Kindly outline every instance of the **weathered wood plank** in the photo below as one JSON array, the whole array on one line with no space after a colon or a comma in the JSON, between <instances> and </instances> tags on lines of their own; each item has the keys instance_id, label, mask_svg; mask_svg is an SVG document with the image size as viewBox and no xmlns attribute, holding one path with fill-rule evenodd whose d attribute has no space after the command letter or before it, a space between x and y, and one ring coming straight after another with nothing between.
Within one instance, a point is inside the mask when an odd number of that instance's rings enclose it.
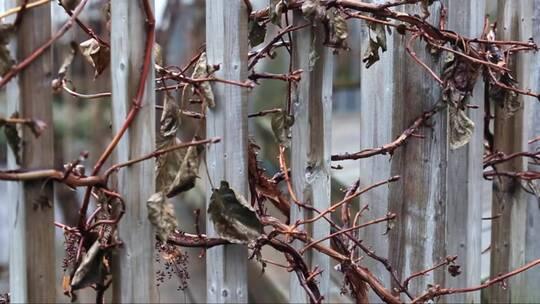
<instances>
[{"instance_id":1,"label":"weathered wood plank","mask_svg":"<svg viewBox=\"0 0 540 304\"><path fill-rule=\"evenodd\" d=\"M519 180L503 178L493 180L493 200L492 215L502 214L499 218L492 222L491 264L490 275L495 276L519 267L540 254L540 248L534 228L538 226L539 215L538 208L538 201L523 190ZM524 105L512 118L507 118L507 114L501 107L496 107L494 143L495 150L510 153L527 150L533 151L534 146L529 146L526 141L535 134L538 129L537 119L539 111L537 101L532 98L519 96ZM527 40L534 33L538 38L538 29L532 25L538 26L538 20L533 18L533 7L536 19L539 10L537 1L527 0L523 1L498 1L499 39ZM509 280L507 289L503 289L498 286L494 286L488 290L488 299L492 302L540 302L540 294L537 287L537 282L529 281L539 277L537 269L532 269L530 273L519 275ZM509 64L523 87L534 85L538 79L537 59L531 64L533 57L529 54L520 54ZM499 171L519 171L538 168L523 159L517 159L497 166ZM538 88L537 82L534 88Z\"/></svg>"},{"instance_id":2,"label":"weathered wood plank","mask_svg":"<svg viewBox=\"0 0 540 304\"><path fill-rule=\"evenodd\" d=\"M10 214L10 290L12 303L37 302L55 302L55 289L50 286L55 281L54 266L54 239L53 184L43 181L20 183L8 183L8 191ZM53 150L52 92L50 86L52 78L52 54L50 49L36 60L7 85L7 117L17 111L22 117L37 118L46 122L49 127L40 138L35 138L27 127L22 129L22 163L20 167L27 168L43 168L52 167L54 163ZM47 4L26 12L11 46L12 53L18 61L25 58L51 37L51 6ZM8 148L8 169L18 168L13 152ZM18 5L20 1L4 0L2 4L5 10Z\"/></svg>"},{"instance_id":3,"label":"weathered wood plank","mask_svg":"<svg viewBox=\"0 0 540 304\"><path fill-rule=\"evenodd\" d=\"M131 303L138 302L156 302L155 272L153 268L155 235L147 216L146 201L155 191L154 159L146 161L127 167L118 172L118 190L127 203L126 213L118 227L119 237L123 242L123 246L119 247L114 263L115 268L113 297L115 302ZM144 60L146 37L145 15L142 1L122 0L111 2L112 23L111 40L111 63L113 122L113 132L118 132L125 120L126 116L133 104L133 99L136 93ZM123 162L155 150L155 111L154 74L152 68L146 83L142 107L134 121L117 146L115 153L115 162Z\"/></svg>"},{"instance_id":4,"label":"weathered wood plank","mask_svg":"<svg viewBox=\"0 0 540 304\"><path fill-rule=\"evenodd\" d=\"M212 83L217 106L207 109L206 130L207 137L217 136L222 138L222 142L209 148L206 154L206 158L211 181L218 187L221 180L227 180L231 186L248 198L247 163L247 141L248 137L247 122L247 92L245 88L221 83ZM247 29L248 23L245 4L240 0L215 0L206 2L206 43L208 65L220 64L220 68L215 75L226 79L244 81L247 77L248 34ZM247 303L248 299L247 278L247 247L238 245L228 245L207 250L207 302L214 303ZM207 232L211 237L216 235L212 222L207 220ZM211 190L208 186L207 193L207 207L211 194Z\"/></svg>"},{"instance_id":5,"label":"weathered wood plank","mask_svg":"<svg viewBox=\"0 0 540 304\"><path fill-rule=\"evenodd\" d=\"M379 147L392 141L392 124L393 100L395 95L394 62L394 39L387 39L387 51L381 55L381 60L368 69L362 66L361 71L361 96L360 119L360 149ZM364 188L377 182L388 178L391 174L391 164L389 156L378 155L373 157L358 160L360 164L360 188ZM376 188L360 196L360 208L367 204L369 208L369 218L377 218L385 216L388 211L389 188L384 186ZM366 246L370 246L375 253L380 256L388 256L389 237L385 233L386 229L385 225L374 225L360 230L360 236ZM391 282L389 273L381 263L370 258L366 258L362 263L371 269L380 281L389 286ZM369 46L369 29L366 22L362 21L362 55ZM369 300L375 303L380 301L378 296L370 289ZM382 3L386 0L377 0L372 2ZM364 254L360 250L359 254Z\"/></svg>"},{"instance_id":6,"label":"weathered wood plank","mask_svg":"<svg viewBox=\"0 0 540 304\"><path fill-rule=\"evenodd\" d=\"M432 116L433 125L429 128L423 128L419 132L426 137L422 139L411 138L408 143L395 151L391 166L391 175L401 175L401 180L389 186L389 211L397 214L397 221L394 229L390 231L389 257L391 263L396 269L398 275L402 280L415 272L429 267L437 263L446 256L445 231L447 191L447 116L444 110ZM409 36L395 35L388 39L394 39L394 92L392 112L392 138L396 138L418 117L424 112L432 109L441 99L441 88L435 80L406 53L405 47ZM427 283L445 285L445 274L442 269L428 276L420 277L412 281L409 286L411 293L418 294L426 289ZM415 54L436 72L440 72L440 58L430 55L423 43L417 42L413 47ZM438 24L438 13L432 13L428 20L433 24ZM435 2L429 11L438 12L439 3ZM419 7L409 7L410 12L420 14Z\"/></svg>"},{"instance_id":7,"label":"weathered wood plank","mask_svg":"<svg viewBox=\"0 0 540 304\"><path fill-rule=\"evenodd\" d=\"M310 27L294 32L293 38L294 45L292 58L294 69L303 69L302 79L293 91L292 110L295 120L291 131L292 135L291 164L293 190L300 201L312 205L319 210L324 210L330 206L330 162L332 95L333 61L331 50L323 45L324 37L324 30L321 24L314 27ZM311 252L306 255L312 269L316 266L324 272L317 278L322 296L328 299L330 273L331 271L329 257L317 252ZM306 295L301 287L295 274L291 274L290 281L290 303L299 303L307 301ZM330 230L327 222L321 220L307 228L315 239L319 239L328 235ZM296 206L291 206L291 223L314 215ZM294 24L303 24L307 21L302 15L294 15ZM310 52L315 52L317 58L312 67L310 64ZM298 248L302 245L296 242L294 246ZM329 241L325 241L325 245L329 245Z\"/></svg>"},{"instance_id":8,"label":"weathered wood plank","mask_svg":"<svg viewBox=\"0 0 540 304\"><path fill-rule=\"evenodd\" d=\"M483 193L481 190L483 181L483 168L482 164L484 141L483 131L484 125L484 82L480 79L476 84L473 94L468 100L468 104L473 104L479 108L468 110L468 115L475 124L475 129L470 142L465 146L448 152L447 192L446 219L446 250L448 255L458 255L457 262L461 267L463 273L455 278L447 272L445 286L449 287L460 288L468 286L479 285L481 280L481 225ZM477 1L458 0L448 2L448 29L455 31L469 37L478 37L482 34L485 12L485 1L481 0ZM447 296L445 300L449 303L480 303L480 292Z\"/></svg>"}]
</instances>

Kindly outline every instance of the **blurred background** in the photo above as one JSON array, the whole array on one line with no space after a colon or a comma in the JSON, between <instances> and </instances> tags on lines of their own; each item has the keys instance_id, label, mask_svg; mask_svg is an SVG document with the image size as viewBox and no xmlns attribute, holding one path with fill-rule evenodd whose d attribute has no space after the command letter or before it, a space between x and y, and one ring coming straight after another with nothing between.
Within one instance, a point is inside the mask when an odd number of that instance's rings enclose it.
<instances>
[{"instance_id":1,"label":"blurred background","mask_svg":"<svg viewBox=\"0 0 540 304\"><path fill-rule=\"evenodd\" d=\"M55 142L56 168L75 160L82 151L89 151L90 155L85 164L89 169L111 138L111 98L93 99L79 99L63 92L54 95L54 124ZM359 151L360 114L360 75L362 67L360 45L365 27L361 21L350 21L349 26L349 51L341 51L335 58L332 139L332 153ZM157 42L161 45L165 65L182 67L205 42L205 0L155 0L157 24ZM178 290L179 280L174 277L158 286L160 302L205 302L206 289L204 257L200 259L201 250L188 248L189 260L189 279L186 290ZM249 294L250 302L285 302L288 297L289 273L270 265L262 272L259 264L252 262L249 268L251 290L268 290L263 293ZM277 147L270 125L272 115L249 119L250 133L261 148L259 159L270 176L277 171ZM110 74L109 69L94 81L94 69L80 56L76 56L68 76L77 92L86 93L110 92ZM286 97L286 83L274 80L263 80L249 94L249 113L282 106ZM194 211L198 208L204 211L204 179L200 179L196 188L176 198L174 202L181 230L194 233ZM56 183L55 190L55 216L57 221L71 225L75 224L83 189L75 191ZM347 162L342 170L333 170L332 187L333 201L343 196L343 190L359 178L359 162ZM106 32L102 9L105 0L95 0L89 2L81 16L82 20L103 37ZM79 43L87 39L87 35L75 25L53 48L55 72L69 51L71 40ZM9 292L8 252L9 240L6 225L0 225L0 294ZM283 73L287 71L289 57L282 49L273 60L260 61L257 71ZM69 302L69 298L63 295L61 287L63 248L64 237L62 231L57 229L56 240L57 272L58 302ZM348 297L341 295L342 279L336 272L333 276L332 292L330 302L353 302ZM191 140L196 122L185 118L179 135L182 140ZM54 26L56 30L66 19L66 13L52 1ZM5 169L6 155L6 142L3 132L0 136L0 166ZM7 222L7 203L0 193L0 224ZM78 302L94 302L93 290L80 291ZM263 254L275 261L284 261L281 257L266 249ZM255 9L264 7L269 0L251 0ZM489 244L489 227L485 226L484 233L485 244ZM5 97L0 98L0 108L5 116ZM0 192L5 194L6 183L0 181ZM204 228L204 216L200 216L200 227ZM158 93L157 103L161 105L163 97ZM178 101L180 92L173 92ZM486 207L488 214L490 205L488 200ZM163 266L156 263L156 271ZM266 38L273 36L270 31Z\"/></svg>"}]
</instances>

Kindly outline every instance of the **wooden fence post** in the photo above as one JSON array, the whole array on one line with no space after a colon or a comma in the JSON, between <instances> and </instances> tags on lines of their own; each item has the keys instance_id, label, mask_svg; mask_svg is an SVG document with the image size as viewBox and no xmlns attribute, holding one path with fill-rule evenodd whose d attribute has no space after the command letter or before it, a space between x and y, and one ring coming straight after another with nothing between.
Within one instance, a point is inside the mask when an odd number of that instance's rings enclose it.
<instances>
[{"instance_id":1,"label":"wooden fence post","mask_svg":"<svg viewBox=\"0 0 540 304\"><path fill-rule=\"evenodd\" d=\"M222 138L222 142L209 148L206 153L206 157L210 178L215 187L219 187L220 180L227 180L233 188L248 197L247 158L248 131L247 126L247 89L228 84L218 83L212 83L216 107L207 109L206 124L206 132L207 138L218 136ZM240 0L215 0L206 2L206 45L208 65L219 64L220 68L215 75L224 79L242 81L247 79L247 58L248 51L247 12L244 2ZM247 303L248 299L247 278L247 247L240 245L229 245L213 248L207 251L207 303ZM206 228L208 236L216 236L213 224L207 216ZM207 193L207 207L213 189L208 188Z\"/></svg>"},{"instance_id":2,"label":"wooden fence post","mask_svg":"<svg viewBox=\"0 0 540 304\"><path fill-rule=\"evenodd\" d=\"M295 121L292 127L292 140L291 163L293 189L299 201L312 205L319 210L324 210L330 206L330 162L333 65L332 50L324 45L324 28L320 24L293 32L293 52L292 57L294 69L303 69L302 77L293 92L292 103L292 111ZM319 252L311 251L307 255L311 268L317 267L324 271L317 278L321 294L325 299L329 301L329 291L331 267L329 258ZM303 303L307 301L306 294L301 287L294 272L290 277L290 303ZM320 239L328 235L330 231L329 223L320 219L311 226L303 227L311 234L314 239ZM294 205L291 208L291 223L314 215ZM305 24L306 20L302 15L295 13L293 17L295 25ZM308 54L316 53L317 58L313 64ZM301 248L302 244L294 242L295 248ZM329 245L328 239L324 244Z\"/></svg>"},{"instance_id":3,"label":"wooden fence post","mask_svg":"<svg viewBox=\"0 0 540 304\"><path fill-rule=\"evenodd\" d=\"M119 237L124 244L119 248L114 264L115 269L113 297L115 302L129 303L140 302L148 303L156 302L156 287L154 267L154 258L155 235L148 217L146 201L155 191L154 159L150 159L122 169L118 173L118 190L127 203L126 212L118 227ZM122 126L130 109L133 105L133 99L137 91L146 48L146 18L142 1L126 0L111 1L112 26L111 35L111 61L113 124L113 132L116 133ZM124 162L155 150L155 89L153 68L151 68L146 82L142 106L136 117L116 148L115 162Z\"/></svg>"},{"instance_id":4,"label":"wooden fence post","mask_svg":"<svg viewBox=\"0 0 540 304\"><path fill-rule=\"evenodd\" d=\"M448 155L446 218L446 251L448 255L458 255L457 264L461 265L462 273L458 277L454 277L447 271L445 287L459 288L481 284L481 234L483 191L481 192L483 181L484 123L484 81L479 77L472 95L467 102L479 107L475 109L469 109L467 114L475 125L473 136L468 144L456 150L449 149ZM479 0L475 1L459 0L448 1L448 29L455 31L469 37L480 37L482 33L485 15L485 0ZM446 298L449 303L480 303L480 292L450 295Z\"/></svg>"},{"instance_id":5,"label":"wooden fence post","mask_svg":"<svg viewBox=\"0 0 540 304\"><path fill-rule=\"evenodd\" d=\"M53 187L52 182L41 180L30 182L9 182L8 187L8 200L10 211L10 285L11 299L12 303L37 302L55 302L56 291L52 285L55 281ZM22 138L20 155L21 163L17 163L13 150L8 149L8 169L27 168L53 168L53 150L52 92L51 88L52 74L52 52L48 50L23 71L7 85L7 117L17 112L21 117L41 119L49 126L40 137L36 138L27 127L22 128ZM11 45L11 53L17 61L24 59L51 37L51 8L49 3L26 11ZM5 10L17 6L20 1L4 0L2 4Z\"/></svg>"},{"instance_id":6,"label":"wooden fence post","mask_svg":"<svg viewBox=\"0 0 540 304\"><path fill-rule=\"evenodd\" d=\"M537 236L537 230L539 218L538 202L522 189L528 185L519 180L502 177L494 179L492 215L502 215L492 222L491 249L491 264L490 273L492 277L519 267L540 254L540 243ZM508 117L507 111L497 105L495 112L494 149L508 154L520 151L533 151L534 146L527 145L528 138L536 136L538 128L538 101L530 97L518 96L523 105L512 117ZM533 2L535 11L534 17L538 18L538 2L529 0L523 1L498 1L498 39L517 40L526 40L533 35L533 24L538 26L538 20L533 18ZM487 290L489 302L540 302L540 295L537 282L528 280L538 278L538 271L533 269L530 273L518 275L508 280L508 288L504 289L497 285ZM536 82L539 74L534 67L538 67L538 59L532 65L533 57L529 54L518 54L510 64L514 74L522 87L527 87ZM498 171L521 171L538 167L528 163L526 159L516 159L497 166ZM538 39L538 29L534 27L534 33Z\"/></svg>"},{"instance_id":7,"label":"wooden fence post","mask_svg":"<svg viewBox=\"0 0 540 304\"><path fill-rule=\"evenodd\" d=\"M381 55L381 60L368 69L363 66L361 70L360 143L360 150L381 146L392 141L392 125L393 101L395 97L396 81L394 74L394 39L387 39L387 51ZM360 164L360 188L364 188L377 182L389 178L391 174L391 163L387 155L379 155L359 160ZM360 208L367 204L369 205L369 218L377 218L385 216L388 211L389 187L383 186L369 191L360 197ZM389 237L385 233L386 225L373 225L359 231L364 244L370 247L379 256L388 256ZM390 285L390 275L380 262L367 257L362 263L372 271L382 283ZM365 54L366 50L369 46L369 29L365 21L357 21L362 23L362 50L361 55ZM369 299L374 303L380 301L379 297L370 290ZM375 0L374 3L382 3L386 0Z\"/></svg>"},{"instance_id":8,"label":"wooden fence post","mask_svg":"<svg viewBox=\"0 0 540 304\"><path fill-rule=\"evenodd\" d=\"M421 128L418 132L426 138L410 138L406 144L395 150L391 165L391 175L400 175L402 179L389 185L389 211L397 214L396 226L389 232L389 259L401 280L420 270L430 267L446 257L445 238L447 191L447 113L445 109L433 115L430 121L434 122L430 128ZM393 66L393 73L392 138L398 137L414 120L435 107L441 100L441 88L429 73L415 62L406 52L406 46L410 37L394 33L390 39L394 39ZM445 285L445 270L438 270L428 276L422 276L410 282L409 289L412 294L418 294L426 290L427 283ZM416 55L438 74L440 74L440 57L432 56L422 43L416 41L411 48ZM434 2L430 9L432 13L428 20L432 24L438 24L438 2ZM415 12L420 14L419 8L415 6ZM394 281L392 286L397 288Z\"/></svg>"}]
</instances>

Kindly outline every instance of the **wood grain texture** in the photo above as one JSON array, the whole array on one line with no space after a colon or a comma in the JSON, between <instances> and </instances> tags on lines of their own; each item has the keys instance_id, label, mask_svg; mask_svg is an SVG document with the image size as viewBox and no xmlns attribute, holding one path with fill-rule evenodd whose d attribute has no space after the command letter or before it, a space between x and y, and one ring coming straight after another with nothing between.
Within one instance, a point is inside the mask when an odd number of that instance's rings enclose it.
<instances>
[{"instance_id":1,"label":"wood grain texture","mask_svg":"<svg viewBox=\"0 0 540 304\"><path fill-rule=\"evenodd\" d=\"M528 195L521 186L519 180L504 178L494 180L492 214L501 214L500 218L492 222L491 249L491 276L506 272L521 266L533 258L537 258L540 253L540 248L534 228L538 226L539 215L538 208L538 201ZM508 119L504 110L496 106L495 117L495 123L494 146L496 150L508 153L527 150L533 151L534 147L527 144L528 137L534 137L537 130L538 105L535 99L527 97L519 97L523 103L523 107L512 117ZM538 26L538 2L529 0L523 1L498 1L499 39L513 39L526 40L534 34L538 36L538 29L534 29L533 24ZM532 269L530 273L519 275L514 277L508 281L509 287L505 290L496 285L488 290L488 298L490 302L540 302L540 294L537 287L537 282L531 281L538 277L539 269ZM521 86L526 87L533 85L537 88L538 71L535 69L538 59L529 54L519 54L509 63ZM526 159L518 159L496 166L499 171L520 171L528 169L534 169L534 165L527 164ZM533 20L533 8L535 15Z\"/></svg>"},{"instance_id":2,"label":"wood grain texture","mask_svg":"<svg viewBox=\"0 0 540 304\"><path fill-rule=\"evenodd\" d=\"M445 245L445 228L447 193L447 118L446 111L442 111L432 117L430 127L421 129L418 133L425 135L423 139L411 138L406 144L395 151L391 166L391 175L401 175L401 180L389 186L389 211L397 214L396 226L390 232L389 256L391 264L396 268L398 276L403 279L416 272L432 266L437 263L446 256ZM392 111L392 139L396 137L424 112L433 108L441 99L441 88L428 72L412 60L405 51L406 37L395 33L390 39L394 39L394 94ZM428 283L445 285L445 274L443 269L426 276L417 278L410 283L409 289L414 295L425 290ZM417 41L413 48L419 58L432 68L436 73L440 72L440 58L429 54L423 43ZM438 24L438 13L432 13L428 20L433 24ZM435 2L429 11L438 12L440 3ZM419 7L410 7L408 12L420 14Z\"/></svg>"},{"instance_id":3,"label":"wood grain texture","mask_svg":"<svg viewBox=\"0 0 540 304\"><path fill-rule=\"evenodd\" d=\"M457 277L452 277L447 271L445 286L456 288L479 285L481 281L481 225L483 193L481 190L483 181L483 168L482 164L484 140L483 132L484 126L484 84L480 76L472 95L467 102L479 107L475 109L468 109L468 115L475 124L474 132L470 142L465 146L448 152L447 192L446 219L446 250L448 255L458 255L457 263L461 266L462 274ZM448 29L455 31L469 37L478 37L482 34L485 12L485 1L454 0L448 2ZM445 301L449 303L480 303L480 292L475 292L448 296Z\"/></svg>"},{"instance_id":4,"label":"wood grain texture","mask_svg":"<svg viewBox=\"0 0 540 304\"><path fill-rule=\"evenodd\" d=\"M361 70L360 149L378 147L393 141L392 124L393 100L395 95L396 85L394 78L394 39L387 39L387 51L381 55L381 60L368 69L362 66ZM391 167L390 156L384 155L378 155L373 157L358 160L360 164L360 188L364 188L379 181L389 178L391 173ZM369 204L368 218L373 219L385 216L388 211L389 188L385 186L373 189L360 197L360 208ZM360 236L366 246L370 246L377 255L388 256L389 237L385 233L386 229L385 225L374 225L360 230ZM381 263L370 258L365 258L362 264L372 270L380 281L390 287L390 274ZM369 30L366 23L362 21L362 54L364 54L369 45ZM369 300L375 303L380 301L379 297L370 289ZM386 0L378 0L373 3L382 3ZM358 254L364 254L361 250Z\"/></svg>"},{"instance_id":5,"label":"wood grain texture","mask_svg":"<svg viewBox=\"0 0 540 304\"><path fill-rule=\"evenodd\" d=\"M127 203L126 213L119 225L119 237L123 242L123 246L119 247L114 263L114 287L113 294L114 302L131 303L143 303L156 302L155 272L153 267L155 238L153 229L148 219L146 201L155 191L154 159L150 159L118 171L118 190ZM111 63L113 122L113 132L118 132L125 120L126 116L133 104L133 99L136 93L144 59L146 36L145 16L142 1L120 0L111 2L112 23L111 40ZM155 111L154 74L152 68L146 83L142 107L137 116L115 150L115 162L123 162L151 152L155 149Z\"/></svg>"},{"instance_id":6,"label":"wood grain texture","mask_svg":"<svg viewBox=\"0 0 540 304\"><path fill-rule=\"evenodd\" d=\"M248 198L247 163L247 89L236 86L220 83L212 83L216 106L207 110L206 129L206 137L213 137L217 136L222 138L221 142L209 148L205 154L211 181L218 187L221 180L227 180L231 186ZM215 0L206 2L206 43L208 65L220 64L220 68L214 75L225 79L244 81L247 77L248 34L247 29L248 21L244 2L240 0ZM228 245L214 248L207 251L206 259L207 265L207 302L214 303L247 303L248 299L247 264L247 247L239 245ZM206 224L207 232L211 237L216 235L212 222L208 219ZM207 188L207 207L213 189Z\"/></svg>"},{"instance_id":7,"label":"wood grain texture","mask_svg":"<svg viewBox=\"0 0 540 304\"><path fill-rule=\"evenodd\" d=\"M53 185L44 181L21 183L9 183L7 199L10 207L10 290L12 303L35 302L55 302L55 290L50 284L55 281L54 238ZM40 138L35 138L28 128L22 128L22 168L52 167L54 159L52 108L52 92L50 86L52 79L52 54L49 49L7 85L7 117L17 111L22 117L42 119L49 126ZM22 60L51 37L51 6L47 4L26 12L11 46L11 52L16 60ZM18 169L13 152L8 147L8 169ZM4 0L2 4L5 10L18 5L18 1ZM7 22L13 22L13 18L9 18Z\"/></svg>"},{"instance_id":8,"label":"wood grain texture","mask_svg":"<svg viewBox=\"0 0 540 304\"><path fill-rule=\"evenodd\" d=\"M295 69L303 69L302 79L293 90L292 110L295 120L292 130L291 164L293 189L299 201L312 205L319 210L324 210L330 206L330 162L333 62L331 50L323 45L324 37L324 30L321 24L315 27L310 27L294 32L293 65ZM320 253L313 251L305 254L313 270L316 266L324 272L317 278L321 294L327 299L329 298L330 262L328 257ZM290 303L299 303L307 301L305 292L300 286L296 275L292 273L290 279ZM319 220L310 227L302 227L310 233L314 239L320 239L329 234L329 224L323 220ZM296 206L291 206L291 223L314 215ZM294 14L293 19L295 24L305 24L306 20L303 16ZM315 52L317 58L314 64L310 66L310 53ZM300 248L301 244L293 243L296 248ZM328 239L324 244L329 245Z\"/></svg>"}]
</instances>

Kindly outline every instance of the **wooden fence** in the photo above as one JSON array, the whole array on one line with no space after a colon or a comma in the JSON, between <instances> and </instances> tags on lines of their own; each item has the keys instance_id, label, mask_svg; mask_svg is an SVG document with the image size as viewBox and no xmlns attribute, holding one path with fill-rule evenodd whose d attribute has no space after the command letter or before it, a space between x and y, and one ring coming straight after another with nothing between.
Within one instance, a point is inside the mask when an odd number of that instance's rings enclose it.
<instances>
[{"instance_id":1,"label":"wooden fence","mask_svg":"<svg viewBox=\"0 0 540 304\"><path fill-rule=\"evenodd\" d=\"M469 102L476 107L466 110L476 126L470 144L456 150L450 149L448 113L443 110L432 116L433 124L421 130L422 139L415 138L392 153L360 160L360 188L366 187L395 175L401 175L401 181L368 192L360 197L360 207L370 204L370 217L377 218L390 212L397 213L396 226L387 234L384 226L375 226L360 233L367 250L389 258L390 272L378 261L366 256L361 263L372 271L384 285L397 288L396 279L401 281L417 271L428 268L451 255L457 255L463 273L456 279L443 269L411 281L410 293L421 294L429 284L450 287L465 287L481 284L481 239L482 207L490 196L483 191L484 112L485 100L483 81L479 81ZM292 127L291 158L292 184L298 200L322 210L331 206L331 128L334 55L324 44L322 28L307 27L293 33L292 67L304 70L301 79L293 89L292 112L295 122ZM359 138L361 148L379 147L394 140L417 118L441 102L441 88L431 76L407 55L408 37L396 34L387 37L387 50L373 67L361 70L361 105ZM44 181L11 182L5 201L10 209L10 289L12 302L55 302L56 290L50 286L55 282L52 184ZM155 190L154 161L150 160L121 170L118 175L118 189L127 202L127 211L119 227L119 238L124 242L115 259L113 300L121 302L157 302L154 274L154 231L147 219L146 200ZM491 276L508 272L540 257L540 238L534 234L540 227L540 210L537 197L527 194L514 179L494 179L493 186L491 249ZM206 159L210 179L215 182L226 180L241 193L248 197L248 138L247 107L249 89L222 83L212 83L217 106L206 112L206 137L221 137L221 143L207 148ZM111 61L113 132L119 131L133 103L146 45L145 14L140 0L112 0ZM224 79L244 81L248 74L248 19L245 0L208 0L206 4L206 47L208 64L221 66L215 75ZM226 245L209 249L206 254L207 301L219 303L248 303L248 249L241 245ZM23 117L38 117L52 126L52 55L48 50L7 85L7 117L16 111ZM495 149L508 152L540 149L540 144L530 145L526 141L540 134L540 104L531 97L521 97L524 106L509 120L496 106L493 126ZM123 162L155 151L155 80L152 71L146 82L143 104L137 117L116 148L115 162ZM540 41L540 0L506 1L498 1L499 39ZM11 46L18 59L24 58L51 36L51 13L49 4L28 11ZM478 37L483 31L486 0L441 0L448 10L448 28L472 37ZM506 290L494 285L485 292L489 302L540 302L540 269L534 269L509 279ZM19 165L13 152L8 154L8 169L49 167L53 165L53 132L51 127L37 140L25 128ZM540 91L540 54L518 54L511 66L521 86ZM327 300L335 283L330 276L335 270L329 256L310 250L305 255L310 267L324 270L317 279L321 293ZM444 59L432 56L423 44L418 43L409 49L439 75ZM309 301L293 271L290 276L289 300L296 303ZM538 171L538 165L519 159L500 166L503 171ZM330 234L330 224L318 220L306 230L316 240ZM447 297L446 302L479 303L481 294L477 291ZM304 209L291 206L291 223L314 216ZM3 11L17 5L15 0L1 0ZM207 236L216 236L213 224L208 218L206 225ZM368 47L369 32L364 26L362 51ZM293 15L291 24L298 25L306 21L302 15ZM428 21L437 25L439 14L431 14ZM315 65L307 54L312 52L318 55ZM378 296L370 292L370 300L377 302ZM431 9L437 10L441 3L435 2ZM212 190L207 182L208 201ZM297 240L292 246L301 249Z\"/></svg>"}]
</instances>

